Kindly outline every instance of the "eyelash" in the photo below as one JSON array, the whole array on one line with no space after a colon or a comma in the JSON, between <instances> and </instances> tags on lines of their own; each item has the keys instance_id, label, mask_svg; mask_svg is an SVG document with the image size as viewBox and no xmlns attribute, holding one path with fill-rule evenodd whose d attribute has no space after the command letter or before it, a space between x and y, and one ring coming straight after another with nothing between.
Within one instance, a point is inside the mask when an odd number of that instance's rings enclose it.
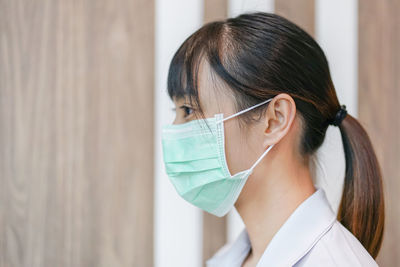
<instances>
[{"instance_id":1,"label":"eyelash","mask_svg":"<svg viewBox=\"0 0 400 267\"><path fill-rule=\"evenodd\" d=\"M185 116L185 118L192 114L193 113L193 109L191 107L185 106L184 105L179 107L184 110L185 114L184 118ZM189 114L188 110L192 110L191 111Z\"/></svg>"}]
</instances>

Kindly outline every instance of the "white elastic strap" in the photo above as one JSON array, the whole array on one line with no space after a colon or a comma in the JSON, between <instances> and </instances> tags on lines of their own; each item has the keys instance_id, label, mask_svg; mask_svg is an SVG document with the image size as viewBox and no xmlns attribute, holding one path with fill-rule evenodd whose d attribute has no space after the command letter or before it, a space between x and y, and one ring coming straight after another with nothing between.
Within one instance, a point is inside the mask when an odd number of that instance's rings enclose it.
<instances>
[{"instance_id":1,"label":"white elastic strap","mask_svg":"<svg viewBox=\"0 0 400 267\"><path fill-rule=\"evenodd\" d=\"M275 144L271 145L267 148L267 149L259 158L253 165L249 170L251 170L252 171L255 167L264 157L270 150L274 145Z\"/></svg>"},{"instance_id":2,"label":"white elastic strap","mask_svg":"<svg viewBox=\"0 0 400 267\"><path fill-rule=\"evenodd\" d=\"M253 106L243 110L239 112L225 118L220 121L224 121L239 115L248 111L264 104L272 100L274 98L271 98L267 100L257 104Z\"/></svg>"}]
</instances>

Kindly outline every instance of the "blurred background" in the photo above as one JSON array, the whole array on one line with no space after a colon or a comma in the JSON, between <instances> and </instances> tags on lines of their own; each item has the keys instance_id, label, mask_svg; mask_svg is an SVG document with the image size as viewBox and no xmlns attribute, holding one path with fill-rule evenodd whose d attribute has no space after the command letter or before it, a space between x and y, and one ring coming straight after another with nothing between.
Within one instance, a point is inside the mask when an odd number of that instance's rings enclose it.
<instances>
[{"instance_id":1,"label":"blurred background","mask_svg":"<svg viewBox=\"0 0 400 267\"><path fill-rule=\"evenodd\" d=\"M400 0L184 0L0 0L0 266L52 267L57 266L165 266L200 267L222 245L235 239L244 226L235 209L221 219L205 213L180 198L165 174L161 156L160 135L161 126L173 120L172 104L166 93L167 70L173 54L187 37L205 23L253 11L262 11L280 14L298 24L314 37L326 53L340 102L346 105L350 114L357 117L368 131L383 169L387 215L384 243L377 261L382 266L400 266L400 198L400 90ZM334 210L339 205L344 172L344 159L339 129L329 126L326 139L318 154L316 184L324 188Z\"/></svg>"}]
</instances>

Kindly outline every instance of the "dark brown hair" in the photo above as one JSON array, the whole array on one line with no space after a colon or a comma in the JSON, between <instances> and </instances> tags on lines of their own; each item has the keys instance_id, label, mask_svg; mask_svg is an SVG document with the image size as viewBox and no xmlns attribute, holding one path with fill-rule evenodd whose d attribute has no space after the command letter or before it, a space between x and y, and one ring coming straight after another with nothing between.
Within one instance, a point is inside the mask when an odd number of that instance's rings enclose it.
<instances>
[{"instance_id":1,"label":"dark brown hair","mask_svg":"<svg viewBox=\"0 0 400 267\"><path fill-rule=\"evenodd\" d=\"M314 153L322 144L329 124L333 121L340 106L330 74L328 63L324 53L316 41L302 29L288 20L278 15L262 12L245 13L233 18L207 23L187 38L174 55L169 70L167 88L171 98L189 97L191 103L202 114L198 93L197 75L201 61L205 59L217 75L232 91L235 98L235 108L239 111L282 93L287 93L294 99L299 116L302 121L302 135L299 151L305 158ZM384 226L384 203L381 172L373 147L365 130L355 118L348 114L339 126L341 132L346 161L344 186L342 198L338 213L338 220L355 235L375 259L381 246ZM266 106L251 110L238 118L244 122L250 123L253 114L265 111Z\"/></svg>"}]
</instances>

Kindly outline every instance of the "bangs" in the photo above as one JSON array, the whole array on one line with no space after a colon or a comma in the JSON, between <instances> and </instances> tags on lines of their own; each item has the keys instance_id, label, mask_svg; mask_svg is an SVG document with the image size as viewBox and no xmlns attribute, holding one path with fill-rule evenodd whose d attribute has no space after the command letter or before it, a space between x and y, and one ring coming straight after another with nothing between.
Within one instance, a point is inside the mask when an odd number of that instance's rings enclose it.
<instances>
[{"instance_id":1,"label":"bangs","mask_svg":"<svg viewBox=\"0 0 400 267\"><path fill-rule=\"evenodd\" d=\"M190 43L184 43L179 49L172 59L168 75L167 84L168 94L171 99L182 99L188 99L197 105L199 100L198 97L198 88L197 84L199 67L201 60L202 48L198 47L199 46L190 48Z\"/></svg>"},{"instance_id":2,"label":"bangs","mask_svg":"<svg viewBox=\"0 0 400 267\"><path fill-rule=\"evenodd\" d=\"M178 99L185 99L201 114L203 114L200 103L198 91L198 78L199 68L203 61L207 61L210 54L218 54L218 46L213 45L214 40L219 40L218 36L223 22L217 22L208 23L188 37L179 48L172 58L168 73L167 86L168 94L171 100Z\"/></svg>"}]
</instances>

